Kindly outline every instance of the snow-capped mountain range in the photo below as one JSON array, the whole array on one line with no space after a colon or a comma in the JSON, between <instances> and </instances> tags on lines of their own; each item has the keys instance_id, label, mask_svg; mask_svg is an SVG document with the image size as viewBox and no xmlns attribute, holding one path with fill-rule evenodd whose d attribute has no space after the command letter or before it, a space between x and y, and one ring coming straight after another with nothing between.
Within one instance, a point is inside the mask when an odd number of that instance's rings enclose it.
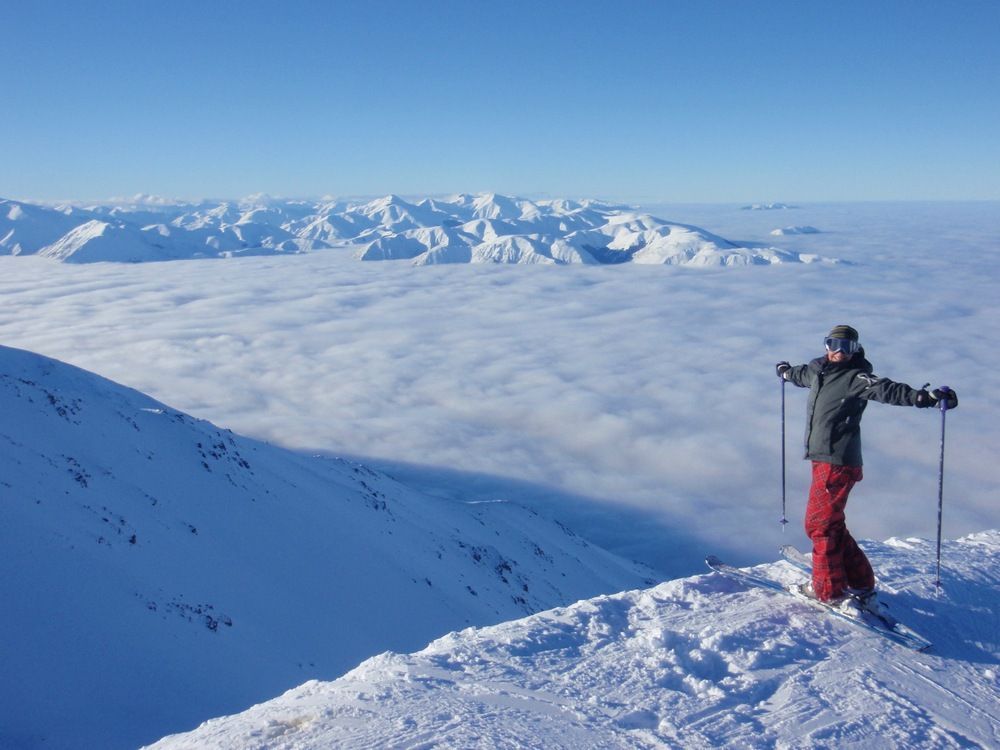
<instances>
[{"instance_id":1,"label":"snow-capped mountain range","mask_svg":"<svg viewBox=\"0 0 1000 750\"><path fill-rule=\"evenodd\" d=\"M595 598L507 623L452 633L411 654L386 653L368 660L334 682L310 682L240 714L210 721L190 733L166 738L152 747L158 750L213 750L258 747L280 750L312 748L542 748L552 750L587 748L898 748L996 747L999 740L997 655L1000 644L1000 532L978 533L945 545L946 572L943 593L936 591L930 574L935 544L915 538L864 544L882 580L883 596L895 612L936 642L928 654L909 651L781 594L754 589L713 573L670 581L651 588ZM802 580L804 574L783 562L759 566L755 572L789 583Z\"/></svg>"},{"instance_id":2,"label":"snow-capped mountain range","mask_svg":"<svg viewBox=\"0 0 1000 750\"><path fill-rule=\"evenodd\" d=\"M642 586L653 573L588 543L564 526L510 502L468 504L431 498L357 462L303 455L235 435L98 376L25 351L0 346L0 599L4 605L0 624L0 748L128 748L192 727L213 716L237 711L318 676L336 677L364 659L387 649L413 650L455 628L499 622L597 594Z\"/></svg>"},{"instance_id":3,"label":"snow-capped mountain range","mask_svg":"<svg viewBox=\"0 0 1000 750\"><path fill-rule=\"evenodd\" d=\"M489 193L408 200L392 195L369 201L321 201L279 200L260 195L234 202L170 203L138 196L132 201L87 206L45 206L0 199L0 254L37 255L75 264L100 261L139 262L190 258L295 253L348 247L361 260L405 260L415 264L466 263L616 264L624 262L700 266L734 266L830 260L777 248L741 246L698 227L668 221L622 206L595 200L530 200Z\"/></svg>"}]
</instances>

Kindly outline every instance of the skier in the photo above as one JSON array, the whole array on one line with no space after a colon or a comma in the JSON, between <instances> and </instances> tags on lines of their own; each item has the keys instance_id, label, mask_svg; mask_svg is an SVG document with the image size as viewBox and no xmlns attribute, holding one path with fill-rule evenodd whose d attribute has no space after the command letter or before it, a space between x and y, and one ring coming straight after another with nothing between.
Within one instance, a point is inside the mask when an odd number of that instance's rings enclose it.
<instances>
[{"instance_id":1,"label":"skier","mask_svg":"<svg viewBox=\"0 0 1000 750\"><path fill-rule=\"evenodd\" d=\"M810 388L807 411L806 448L805 458L812 460L812 481L805 516L805 530L813 544L813 580L801 587L802 593L825 602L839 602L851 594L874 605L875 580L871 564L845 526L845 508L850 490L862 477L860 422L868 401L922 408L934 406L943 398L948 409L956 408L958 401L955 391L918 389L873 374L873 368L860 344L858 331L846 324L833 327L825 340L826 354L798 367L783 361L776 364L776 375L800 387Z\"/></svg>"}]
</instances>

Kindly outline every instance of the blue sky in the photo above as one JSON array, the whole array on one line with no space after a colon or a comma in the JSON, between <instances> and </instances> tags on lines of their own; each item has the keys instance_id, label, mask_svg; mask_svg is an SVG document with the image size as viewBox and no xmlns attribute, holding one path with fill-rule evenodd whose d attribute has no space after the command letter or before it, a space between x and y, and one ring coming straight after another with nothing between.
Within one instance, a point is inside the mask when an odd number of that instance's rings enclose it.
<instances>
[{"instance_id":1,"label":"blue sky","mask_svg":"<svg viewBox=\"0 0 1000 750\"><path fill-rule=\"evenodd\" d=\"M526 195L592 196L633 201L805 201L907 199L1000 199L1000 2L930 2L493 2L117 2L9 3L4 10L5 41L0 52L6 102L0 135L6 146L0 170L0 196L31 200L98 199L143 192L172 197L235 197L261 191L284 196L419 194L488 190Z\"/></svg>"}]
</instances>

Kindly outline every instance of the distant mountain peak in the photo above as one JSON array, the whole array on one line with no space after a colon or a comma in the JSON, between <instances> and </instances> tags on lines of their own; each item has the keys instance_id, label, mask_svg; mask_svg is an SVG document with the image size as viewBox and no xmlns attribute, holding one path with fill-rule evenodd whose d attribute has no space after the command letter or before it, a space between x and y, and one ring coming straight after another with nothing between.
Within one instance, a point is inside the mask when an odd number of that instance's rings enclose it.
<instances>
[{"instance_id":1,"label":"distant mountain peak","mask_svg":"<svg viewBox=\"0 0 1000 750\"><path fill-rule=\"evenodd\" d=\"M535 201L490 191L410 200L393 193L361 202L288 200L257 193L237 201L182 204L140 194L128 200L128 205L98 205L63 213L51 208L6 201L0 214L0 253L35 254L67 262L120 261L135 262L184 258L317 251L336 245L354 244L361 260L409 260L415 263L659 263L720 266L824 261L816 256L801 256L789 250L739 246L702 229L642 214L628 207L591 199L546 198ZM447 253L436 238L447 235L416 231L427 229L451 230L469 225L469 231L449 235ZM159 233L153 243L143 229L166 224L175 229ZM116 229L97 232L95 222L112 223ZM113 234L117 241L96 239Z\"/></svg>"}]
</instances>

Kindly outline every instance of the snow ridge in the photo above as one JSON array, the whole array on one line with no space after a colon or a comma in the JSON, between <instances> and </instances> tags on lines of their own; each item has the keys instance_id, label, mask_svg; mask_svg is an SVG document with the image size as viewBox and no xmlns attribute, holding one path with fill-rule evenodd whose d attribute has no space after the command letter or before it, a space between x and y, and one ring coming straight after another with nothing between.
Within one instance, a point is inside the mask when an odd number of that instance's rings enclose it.
<instances>
[{"instance_id":1,"label":"snow ridge","mask_svg":"<svg viewBox=\"0 0 1000 750\"><path fill-rule=\"evenodd\" d=\"M864 543L883 581L884 597L898 615L926 633L938 644L930 653L916 654L829 617L792 598L744 586L715 573L672 581L651 588L592 599L499 625L452 633L409 655L387 653L368 660L335 682L310 682L241 714L211 721L189 734L169 737L152 746L158 750L201 750L237 747L296 748L466 747L615 748L817 747L821 748L996 747L1000 738L1000 720L996 715L1000 634L1000 533L993 530L945 544L945 594L935 593L930 573L934 544L916 539ZM790 582L803 575L783 561L756 567L758 572Z\"/></svg>"},{"instance_id":2,"label":"snow ridge","mask_svg":"<svg viewBox=\"0 0 1000 750\"><path fill-rule=\"evenodd\" d=\"M129 748L263 700L314 676L334 677L386 648L409 650L457 627L503 621L598 593L633 587L651 579L651 572L591 545L560 524L512 503L463 504L429 498L358 462L307 456L241 437L82 370L23 351L0 346L0 548L0 600L5 608L0 629L0 747Z\"/></svg>"},{"instance_id":3,"label":"snow ridge","mask_svg":"<svg viewBox=\"0 0 1000 750\"><path fill-rule=\"evenodd\" d=\"M143 262L189 258L298 253L349 247L363 261L405 260L419 266L443 263L565 264L614 264L623 262L701 266L740 266L796 262L835 261L773 248L740 247L705 230L639 213L627 207L594 200L532 200L483 192L409 201L395 194L365 202L326 200L318 202L274 199L263 195L235 201L174 204L144 195L116 204L53 208L0 199L0 254L35 254L65 262Z\"/></svg>"}]
</instances>

